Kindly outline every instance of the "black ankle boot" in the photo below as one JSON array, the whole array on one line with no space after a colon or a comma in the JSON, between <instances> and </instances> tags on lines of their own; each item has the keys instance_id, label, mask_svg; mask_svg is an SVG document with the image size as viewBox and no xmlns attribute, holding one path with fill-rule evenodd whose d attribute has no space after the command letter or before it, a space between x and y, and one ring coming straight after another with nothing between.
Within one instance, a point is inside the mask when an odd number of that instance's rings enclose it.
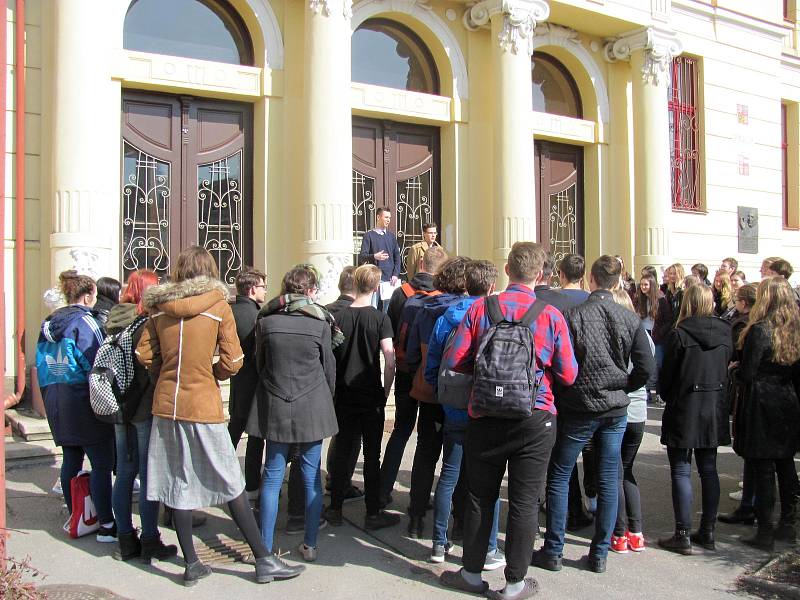
<instances>
[{"instance_id":1,"label":"black ankle boot","mask_svg":"<svg viewBox=\"0 0 800 600\"><path fill-rule=\"evenodd\" d=\"M165 545L161 540L160 535L141 538L141 548L140 561L145 564L151 564L152 559L164 560L177 555L177 547L174 545Z\"/></svg>"},{"instance_id":2,"label":"black ankle boot","mask_svg":"<svg viewBox=\"0 0 800 600\"><path fill-rule=\"evenodd\" d=\"M714 528L706 528L702 526L699 530L691 533L690 537L690 541L694 544L701 546L706 549L711 551L715 551Z\"/></svg>"},{"instance_id":3,"label":"black ankle boot","mask_svg":"<svg viewBox=\"0 0 800 600\"><path fill-rule=\"evenodd\" d=\"M190 587L196 584L199 580L208 576L212 573L212 569L208 566L204 564L201 560L194 561L196 562L186 564L183 579L184 586Z\"/></svg>"},{"instance_id":4,"label":"black ankle boot","mask_svg":"<svg viewBox=\"0 0 800 600\"><path fill-rule=\"evenodd\" d=\"M692 549L691 542L689 538L689 532L685 529L676 529L676 530L673 536L659 539L657 543L659 547L669 551L684 555L692 555Z\"/></svg>"},{"instance_id":5,"label":"black ankle boot","mask_svg":"<svg viewBox=\"0 0 800 600\"><path fill-rule=\"evenodd\" d=\"M740 506L731 513L725 513L718 515L718 520L727 524L736 524L753 525L755 522L755 513L753 507L744 507Z\"/></svg>"},{"instance_id":6,"label":"black ankle boot","mask_svg":"<svg viewBox=\"0 0 800 600\"><path fill-rule=\"evenodd\" d=\"M763 524L759 523L756 534L752 536L740 538L744 544L766 551L770 552L774 551L774 545L775 539L773 527L770 523Z\"/></svg>"},{"instance_id":7,"label":"black ankle boot","mask_svg":"<svg viewBox=\"0 0 800 600\"><path fill-rule=\"evenodd\" d=\"M125 534L118 534L118 548L114 551L113 556L114 560L126 561L140 556L141 546L138 536L135 530L133 532Z\"/></svg>"},{"instance_id":8,"label":"black ankle boot","mask_svg":"<svg viewBox=\"0 0 800 600\"><path fill-rule=\"evenodd\" d=\"M293 578L297 576L305 570L305 565L296 565L292 566L286 563L273 553L268 556L256 559L255 569L256 571L256 579L257 583L268 583L274 580L280 580Z\"/></svg>"},{"instance_id":9,"label":"black ankle boot","mask_svg":"<svg viewBox=\"0 0 800 600\"><path fill-rule=\"evenodd\" d=\"M791 543L795 543L796 539L796 529L793 521L784 521L782 518L774 530L774 540Z\"/></svg>"}]
</instances>

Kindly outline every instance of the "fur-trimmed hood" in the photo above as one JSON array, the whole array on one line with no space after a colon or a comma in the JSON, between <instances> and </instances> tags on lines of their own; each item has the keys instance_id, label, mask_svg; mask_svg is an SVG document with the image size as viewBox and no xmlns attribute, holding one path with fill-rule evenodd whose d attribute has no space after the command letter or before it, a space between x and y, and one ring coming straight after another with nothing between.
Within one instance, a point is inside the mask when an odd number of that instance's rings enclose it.
<instances>
[{"instance_id":1,"label":"fur-trimmed hood","mask_svg":"<svg viewBox=\"0 0 800 600\"><path fill-rule=\"evenodd\" d=\"M148 288L144 293L143 306L150 312L161 311L176 317L190 317L201 313L220 301L229 301L229 291L226 285L219 280L205 277L199 277L179 282L172 282Z\"/></svg>"}]
</instances>

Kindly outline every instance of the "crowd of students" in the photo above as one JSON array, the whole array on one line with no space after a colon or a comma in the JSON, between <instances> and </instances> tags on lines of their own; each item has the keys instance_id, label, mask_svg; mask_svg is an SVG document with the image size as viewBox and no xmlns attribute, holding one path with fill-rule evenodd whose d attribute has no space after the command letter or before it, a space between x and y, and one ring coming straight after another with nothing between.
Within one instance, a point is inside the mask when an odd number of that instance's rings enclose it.
<instances>
[{"instance_id":1,"label":"crowd of students","mask_svg":"<svg viewBox=\"0 0 800 600\"><path fill-rule=\"evenodd\" d=\"M61 487L70 508L70 483L87 456L91 465L91 494L99 517L98 541L118 542L115 559L168 559L178 548L162 543L157 522L159 502L169 509L185 563L184 585L192 585L212 572L197 556L192 542L193 510L225 503L252 551L257 583L297 577L305 568L278 558L273 547L281 486L290 463L288 532L305 534L296 551L305 562L317 560L319 528L343 525L342 503L364 497L367 531L396 526L401 518L389 508L405 446L417 428L406 534L431 540L431 562L444 563L455 541L463 545L463 568L442 573L443 586L506 600L529 598L539 587L528 566L561 571L565 531L595 525L585 565L592 572L604 573L608 553L644 550L642 502L633 468L650 406L663 407L661 443L667 448L675 521L675 534L657 541L666 550L691 555L693 543L713 550L720 490L716 466L717 447L731 443L731 414L734 451L745 460L741 506L719 520L759 526L744 543L770 551L777 540L794 541L798 480L792 457L800 447L800 405L795 388L800 372L800 311L788 261L773 256L764 261L759 285L749 284L733 258L726 258L710 283L706 265L696 264L687 278L680 263L666 267L661 284L655 267L644 267L636 284L619 257L604 255L591 265L586 286L584 258L571 254L557 264L538 243L517 242L504 265L509 285L496 294L497 268L489 261L450 256L437 244L420 253L414 276L394 292L385 312L372 306L383 275L375 264L344 268L339 280L340 298L325 307L317 303L320 275L311 265L297 265L283 276L280 294L267 302L265 273L246 268L236 278L237 296L232 306L213 259L203 248L189 247L178 256L169 282L160 284L151 270L132 273L119 299L103 285L112 305L95 310L101 282L69 270L59 277L66 304L43 321L37 352L38 374L55 443L63 447ZM136 368L128 422L112 425L97 420L90 405L87 378L104 336L132 328ZM692 531L691 459L696 463L702 487L702 514L697 530ZM385 404L394 388L395 424L381 458ZM508 480L504 551L498 546L501 484ZM136 475L140 480L141 535L132 523L131 496ZM505 567L505 587L490 591L480 572ZM323 508L322 444L331 437L327 458L329 505ZM226 427L219 382L231 377L230 422ZM541 503L547 507L545 543L534 553ZM363 450L364 491L352 485L353 470ZM245 430L248 434L244 474L234 451ZM777 473L781 511L777 527L772 524ZM583 495L575 463L583 453ZM258 521L247 501L258 499ZM433 510L432 530L424 519Z\"/></svg>"}]
</instances>

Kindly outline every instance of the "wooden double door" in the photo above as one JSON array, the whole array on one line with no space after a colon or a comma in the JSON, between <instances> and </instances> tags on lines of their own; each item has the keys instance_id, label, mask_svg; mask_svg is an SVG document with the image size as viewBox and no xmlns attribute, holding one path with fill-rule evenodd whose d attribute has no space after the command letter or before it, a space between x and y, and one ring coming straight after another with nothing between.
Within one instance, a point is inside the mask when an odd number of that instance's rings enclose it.
<instances>
[{"instance_id":1,"label":"wooden double door","mask_svg":"<svg viewBox=\"0 0 800 600\"><path fill-rule=\"evenodd\" d=\"M544 141L535 141L535 155L536 199L539 217L539 242L552 252L556 265L566 254L573 253L584 254L584 201L583 178L583 147L574 146ZM550 283L558 285L557 272Z\"/></svg>"},{"instance_id":2,"label":"wooden double door","mask_svg":"<svg viewBox=\"0 0 800 600\"><path fill-rule=\"evenodd\" d=\"M358 264L358 255L364 234L375 226L375 211L381 207L388 207L392 213L391 230L396 234L401 253L401 275L405 277L405 259L412 245L422 240L422 225L428 222L440 222L441 207L440 196L439 129L431 127L353 117L353 156L352 183L354 264Z\"/></svg>"},{"instance_id":3,"label":"wooden double door","mask_svg":"<svg viewBox=\"0 0 800 600\"><path fill-rule=\"evenodd\" d=\"M205 247L216 260L222 280L232 286L236 275L252 258L252 108L249 104L134 92L125 92L122 99L122 212L122 268L125 276L138 269L148 268L161 275L169 274L173 262L181 250L195 244Z\"/></svg>"}]
</instances>

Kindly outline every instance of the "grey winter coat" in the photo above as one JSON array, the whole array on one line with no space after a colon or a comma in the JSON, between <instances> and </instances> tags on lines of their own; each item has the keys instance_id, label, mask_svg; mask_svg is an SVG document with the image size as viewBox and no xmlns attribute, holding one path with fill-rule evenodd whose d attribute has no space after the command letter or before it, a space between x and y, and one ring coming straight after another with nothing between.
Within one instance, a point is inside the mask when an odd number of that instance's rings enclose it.
<instances>
[{"instance_id":1,"label":"grey winter coat","mask_svg":"<svg viewBox=\"0 0 800 600\"><path fill-rule=\"evenodd\" d=\"M772 361L772 346L770 330L759 322L749 330L743 346L738 378L743 387L737 407L736 418L736 436L734 440L734 451L743 458L760 458L764 459L791 458L798 449L798 437L800 433L800 406L795 388L800 378L800 362L790 366L780 365Z\"/></svg>"},{"instance_id":2,"label":"grey winter coat","mask_svg":"<svg viewBox=\"0 0 800 600\"><path fill-rule=\"evenodd\" d=\"M595 290L584 303L567 310L564 316L568 323L579 368L578 376L574 384L560 391L555 403L559 413L604 413L612 410L625 408L630 403L627 393L643 387L656 367L646 333L638 316L633 312L614 302L612 294L609 290ZM629 359L634 367L628 373Z\"/></svg>"},{"instance_id":3,"label":"grey winter coat","mask_svg":"<svg viewBox=\"0 0 800 600\"><path fill-rule=\"evenodd\" d=\"M332 351L330 324L298 312L292 313L276 313L260 318L256 326L256 363L259 379L257 394L259 425L263 439L284 443L303 443L319 441L336 434L338 427L333 401L335 387L336 365Z\"/></svg>"},{"instance_id":4,"label":"grey winter coat","mask_svg":"<svg viewBox=\"0 0 800 600\"><path fill-rule=\"evenodd\" d=\"M680 448L713 448L731 443L729 422L728 391L728 366L733 350L730 324L715 316L685 318L666 338L664 360L659 379L660 394L666 403L662 420L661 443L669 447Z\"/></svg>"}]
</instances>

